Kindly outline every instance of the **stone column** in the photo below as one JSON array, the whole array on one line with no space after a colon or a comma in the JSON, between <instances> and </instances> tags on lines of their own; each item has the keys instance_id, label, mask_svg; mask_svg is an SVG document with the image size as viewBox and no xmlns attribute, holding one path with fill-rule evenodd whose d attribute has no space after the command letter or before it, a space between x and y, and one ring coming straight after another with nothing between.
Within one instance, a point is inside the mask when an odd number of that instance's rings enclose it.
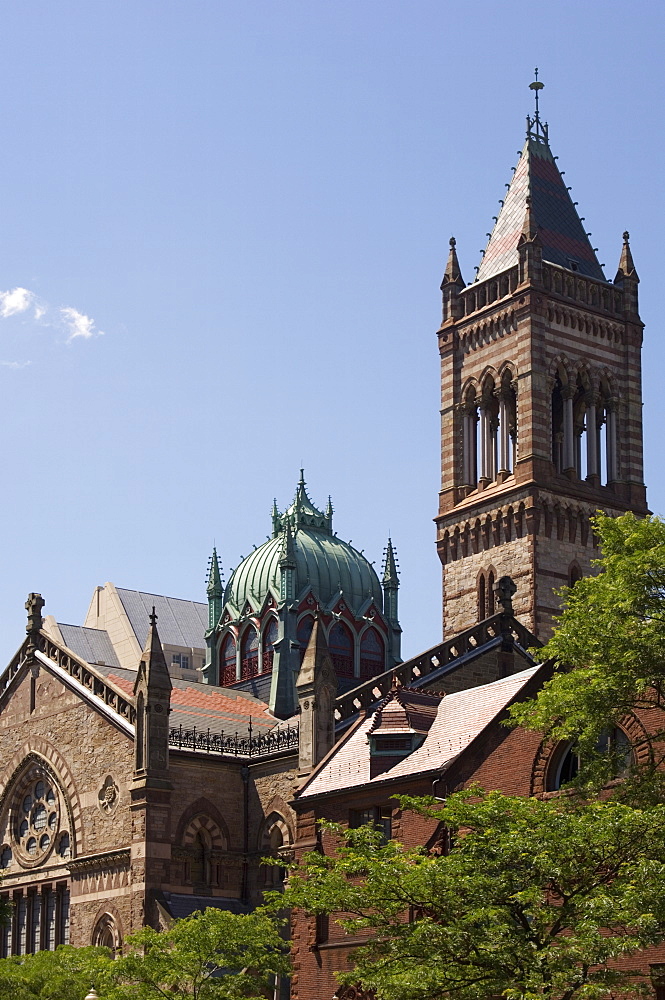
<instances>
[{"instance_id":1,"label":"stone column","mask_svg":"<svg viewBox=\"0 0 665 1000\"><path fill-rule=\"evenodd\" d=\"M475 412L468 406L463 408L462 414L463 428L463 485L475 487L474 464L473 460L475 448Z\"/></svg>"},{"instance_id":2,"label":"stone column","mask_svg":"<svg viewBox=\"0 0 665 1000\"><path fill-rule=\"evenodd\" d=\"M594 482L599 476L598 434L596 408L597 402L597 396L593 393L589 393L586 398L587 410L586 418L587 450L587 465L586 476L587 480Z\"/></svg>"},{"instance_id":3,"label":"stone column","mask_svg":"<svg viewBox=\"0 0 665 1000\"><path fill-rule=\"evenodd\" d=\"M563 403L563 428L564 432L563 449L563 472L567 473L575 470L574 439L573 414L573 405L574 387L570 386L564 386L562 391Z\"/></svg>"},{"instance_id":4,"label":"stone column","mask_svg":"<svg viewBox=\"0 0 665 1000\"><path fill-rule=\"evenodd\" d=\"M480 461L479 480L485 485L491 481L490 439L490 425L491 415L487 404L484 400L479 408L480 418Z\"/></svg>"},{"instance_id":5,"label":"stone column","mask_svg":"<svg viewBox=\"0 0 665 1000\"><path fill-rule=\"evenodd\" d=\"M607 405L607 420L606 441L607 457L606 455L607 469L607 474L608 484L616 480L618 475L617 464L617 446L616 423L616 410L614 401L609 401Z\"/></svg>"}]
</instances>

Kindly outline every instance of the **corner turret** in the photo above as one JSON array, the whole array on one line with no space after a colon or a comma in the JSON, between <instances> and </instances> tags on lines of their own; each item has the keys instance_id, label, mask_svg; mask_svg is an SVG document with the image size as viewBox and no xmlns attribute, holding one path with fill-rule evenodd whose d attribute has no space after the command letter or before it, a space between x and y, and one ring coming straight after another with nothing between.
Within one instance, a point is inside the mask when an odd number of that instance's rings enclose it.
<instances>
[{"instance_id":1,"label":"corner turret","mask_svg":"<svg viewBox=\"0 0 665 1000\"><path fill-rule=\"evenodd\" d=\"M630 237L628 230L623 232L623 242L619 265L614 281L615 285L622 289L624 296L624 313L635 318L639 318L638 301L638 290L639 278L635 268L629 241Z\"/></svg>"}]
</instances>

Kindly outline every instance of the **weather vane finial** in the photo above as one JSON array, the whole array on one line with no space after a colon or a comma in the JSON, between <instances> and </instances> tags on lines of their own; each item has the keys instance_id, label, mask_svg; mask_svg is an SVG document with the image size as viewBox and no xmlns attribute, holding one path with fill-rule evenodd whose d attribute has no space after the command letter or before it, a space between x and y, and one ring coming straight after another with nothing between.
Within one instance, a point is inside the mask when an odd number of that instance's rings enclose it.
<instances>
[{"instance_id":1,"label":"weather vane finial","mask_svg":"<svg viewBox=\"0 0 665 1000\"><path fill-rule=\"evenodd\" d=\"M544 84L538 80L538 69L536 66L535 71L535 80L529 85L529 89L532 89L535 93L535 122L540 123L539 114L539 91L543 89Z\"/></svg>"}]
</instances>

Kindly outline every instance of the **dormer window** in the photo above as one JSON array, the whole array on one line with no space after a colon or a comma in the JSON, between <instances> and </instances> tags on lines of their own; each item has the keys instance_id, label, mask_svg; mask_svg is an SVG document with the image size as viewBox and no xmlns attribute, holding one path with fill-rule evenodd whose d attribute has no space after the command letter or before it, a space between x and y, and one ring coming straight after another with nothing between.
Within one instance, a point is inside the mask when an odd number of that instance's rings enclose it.
<instances>
[{"instance_id":1,"label":"dormer window","mask_svg":"<svg viewBox=\"0 0 665 1000\"><path fill-rule=\"evenodd\" d=\"M380 756L384 755L397 756L406 756L422 744L424 738L424 734L407 733L409 734L391 734L377 733L370 736L370 752L371 756Z\"/></svg>"}]
</instances>

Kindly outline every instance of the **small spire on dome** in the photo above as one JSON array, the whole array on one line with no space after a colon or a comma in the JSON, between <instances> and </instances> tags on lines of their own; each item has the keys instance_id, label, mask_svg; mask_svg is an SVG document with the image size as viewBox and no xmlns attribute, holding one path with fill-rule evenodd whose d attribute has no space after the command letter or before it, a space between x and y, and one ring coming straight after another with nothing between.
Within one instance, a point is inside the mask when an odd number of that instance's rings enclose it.
<instances>
[{"instance_id":1,"label":"small spire on dome","mask_svg":"<svg viewBox=\"0 0 665 1000\"><path fill-rule=\"evenodd\" d=\"M213 546L212 554L209 560L209 564L207 584L207 594L211 597L221 597L223 592L223 586L220 568L216 547Z\"/></svg>"},{"instance_id":2,"label":"small spire on dome","mask_svg":"<svg viewBox=\"0 0 665 1000\"><path fill-rule=\"evenodd\" d=\"M382 578L383 586L399 587L399 577L397 569L397 565L396 554L390 537L389 539L384 554L383 574Z\"/></svg>"},{"instance_id":3,"label":"small spire on dome","mask_svg":"<svg viewBox=\"0 0 665 1000\"><path fill-rule=\"evenodd\" d=\"M548 124L541 122L539 111L539 92L544 88L544 84L538 80L538 69L536 66L535 71L535 80L529 85L529 89L534 90L535 100L535 114L532 120L527 114L527 138L535 139L542 142L548 143Z\"/></svg>"}]
</instances>

